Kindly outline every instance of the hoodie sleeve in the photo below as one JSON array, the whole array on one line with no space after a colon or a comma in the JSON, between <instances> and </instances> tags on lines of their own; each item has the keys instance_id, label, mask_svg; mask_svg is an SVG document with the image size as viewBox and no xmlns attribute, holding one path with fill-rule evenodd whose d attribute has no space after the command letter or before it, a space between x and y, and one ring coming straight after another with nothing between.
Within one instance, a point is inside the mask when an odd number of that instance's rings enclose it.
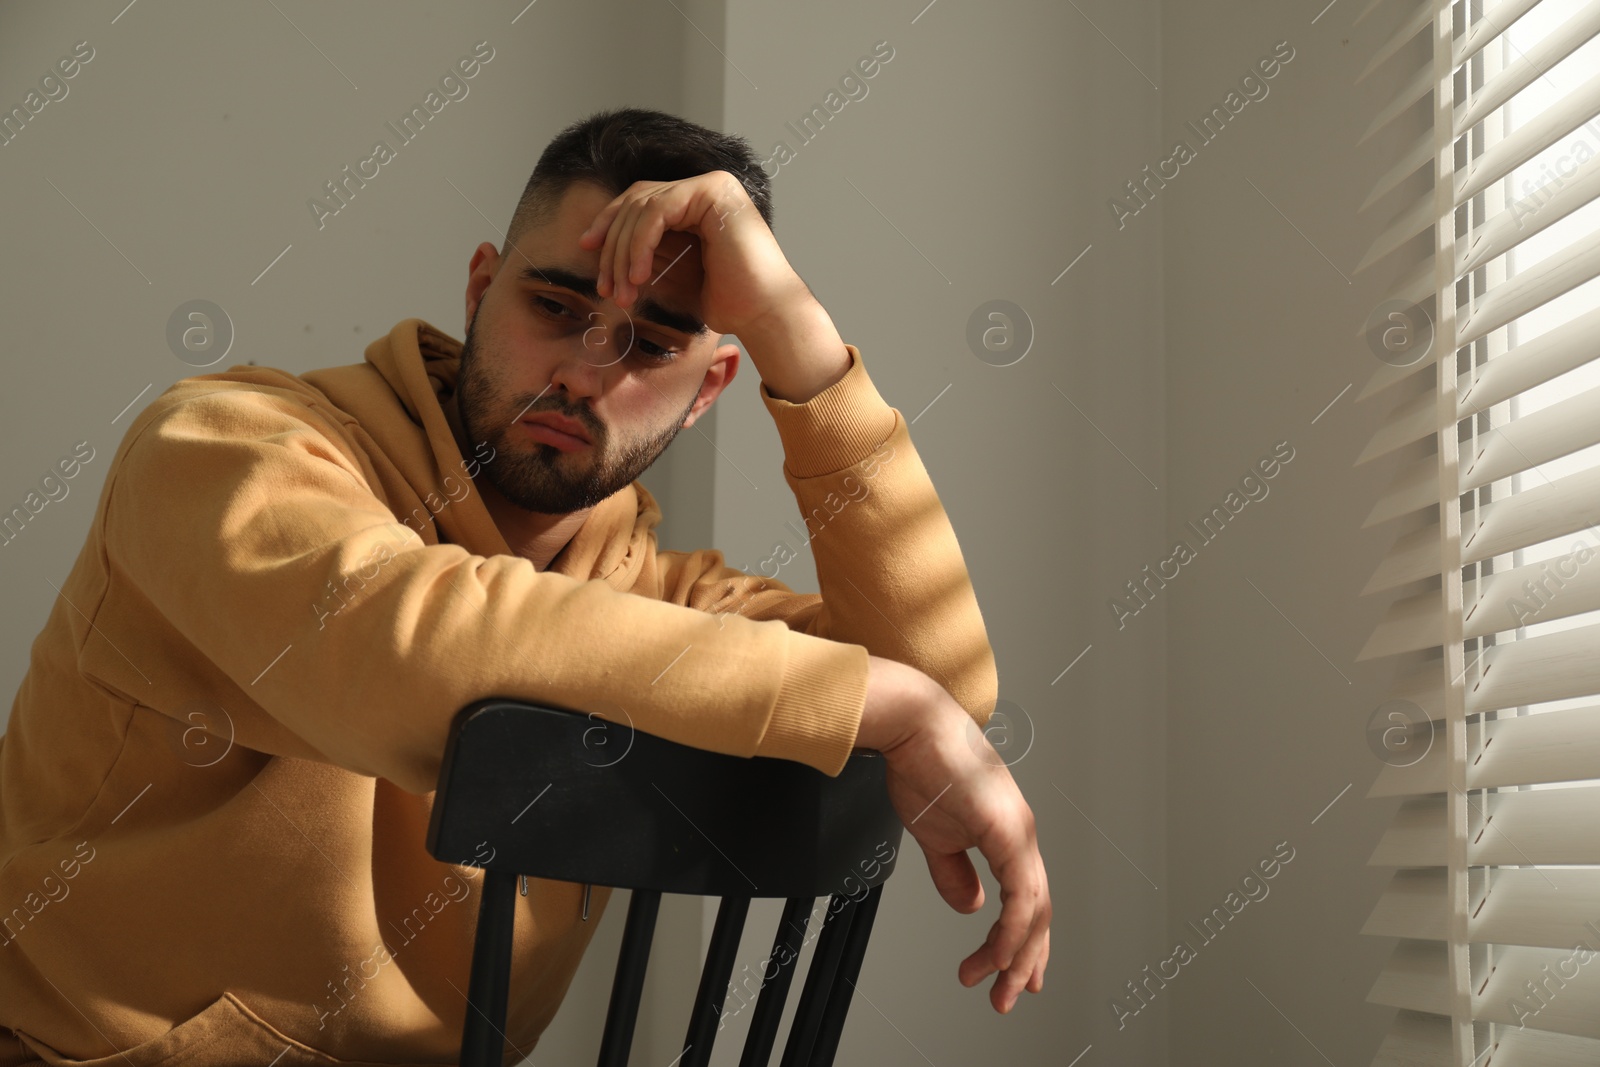
<instances>
[{"instance_id":1,"label":"hoodie sleeve","mask_svg":"<svg viewBox=\"0 0 1600 1067\"><path fill-rule=\"evenodd\" d=\"M780 619L727 618L536 568L515 555L477 556L457 545L426 543L392 514L368 484L361 453L330 419L289 389L216 389L168 404L127 443L106 487L102 537L109 579L79 658L85 674L113 692L172 715L200 688L209 687L233 718L240 745L272 753L314 758L390 781L418 795L435 789L450 723L461 706L490 695L545 703L619 722L684 744L740 756L765 755L802 761L835 776L850 753L865 696L867 650L793 630ZM774 721L777 708L805 708L804 716Z\"/></svg>"},{"instance_id":2,"label":"hoodie sleeve","mask_svg":"<svg viewBox=\"0 0 1600 1067\"><path fill-rule=\"evenodd\" d=\"M814 559L820 594L799 594L774 576L798 555L785 538L751 574L725 565L720 551L664 552L665 599L715 613L719 619L781 620L798 632L864 647L870 653L914 666L938 681L983 726L997 701L997 666L960 547L930 478L913 445L903 415L885 402L867 375L859 350L847 343L852 365L840 380L800 405L773 397L762 383L759 394L775 423L785 453L784 476L795 497ZM800 691L781 694L768 730L772 732L800 729L816 715Z\"/></svg>"}]
</instances>

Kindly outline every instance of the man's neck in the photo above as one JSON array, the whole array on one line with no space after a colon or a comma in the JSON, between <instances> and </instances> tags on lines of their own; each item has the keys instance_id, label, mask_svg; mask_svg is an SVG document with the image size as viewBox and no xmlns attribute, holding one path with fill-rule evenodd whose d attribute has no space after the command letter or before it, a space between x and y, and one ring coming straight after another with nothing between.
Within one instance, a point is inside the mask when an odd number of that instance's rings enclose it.
<instances>
[{"instance_id":1,"label":"man's neck","mask_svg":"<svg viewBox=\"0 0 1600 1067\"><path fill-rule=\"evenodd\" d=\"M487 510L513 554L530 560L538 571L544 571L584 524L592 508L566 514L548 514L527 510L508 500L481 470L474 482ZM441 406L463 456L474 453L474 449L465 439L454 395Z\"/></svg>"}]
</instances>

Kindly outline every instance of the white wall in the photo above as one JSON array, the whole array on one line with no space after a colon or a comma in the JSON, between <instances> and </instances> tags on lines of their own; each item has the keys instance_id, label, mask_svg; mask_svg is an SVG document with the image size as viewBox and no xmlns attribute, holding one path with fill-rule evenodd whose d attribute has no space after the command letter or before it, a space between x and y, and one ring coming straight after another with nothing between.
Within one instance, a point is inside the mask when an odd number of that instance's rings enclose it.
<instances>
[{"instance_id":1,"label":"white wall","mask_svg":"<svg viewBox=\"0 0 1600 1067\"><path fill-rule=\"evenodd\" d=\"M1198 954L1146 1011L1171 1020L1171 1065L1368 1064L1394 1012L1363 1002L1394 941L1358 934L1390 872L1364 867L1396 804L1363 799L1380 766L1364 739L1367 717L1383 699L1387 667L1353 662L1386 605L1357 597L1395 533L1360 527L1396 468L1351 466L1393 401L1352 402L1379 363L1356 334L1400 271L1394 262L1351 275L1373 238L1420 185L1356 214L1387 158L1426 128L1426 104L1371 143L1354 144L1412 64L1403 56L1357 87L1355 77L1406 12L1380 13L1353 28L1360 4L1292 5L1238 0L1227 4L1164 4L1163 141L1169 147L1281 40L1295 50L1262 99L1248 103L1154 201L1165 214L1164 289L1168 359L1169 530L1174 540L1280 441L1289 441L1295 457L1169 587L1168 824L1168 939L1175 942L1282 841L1295 856L1210 944L1189 932ZM1128 978L1156 960L1128 954Z\"/></svg>"}]
</instances>

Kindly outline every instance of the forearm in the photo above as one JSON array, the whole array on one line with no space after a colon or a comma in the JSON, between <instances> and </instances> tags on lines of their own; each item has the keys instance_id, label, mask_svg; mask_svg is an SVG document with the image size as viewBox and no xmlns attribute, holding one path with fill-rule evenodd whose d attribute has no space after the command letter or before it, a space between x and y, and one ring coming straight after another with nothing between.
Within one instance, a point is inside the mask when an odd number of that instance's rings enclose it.
<instances>
[{"instance_id":1,"label":"forearm","mask_svg":"<svg viewBox=\"0 0 1600 1067\"><path fill-rule=\"evenodd\" d=\"M739 336L770 395L795 404L806 402L842 378L851 366L851 358L834 324L824 308L807 294L805 299L776 311L760 323L741 332Z\"/></svg>"},{"instance_id":2,"label":"forearm","mask_svg":"<svg viewBox=\"0 0 1600 1067\"><path fill-rule=\"evenodd\" d=\"M336 431L295 401L253 390L216 390L172 402L130 442L111 481L99 536L111 578L91 619L99 635L80 652L79 670L102 687L172 713L201 690L226 703L239 745L271 754L320 759L420 794L434 787L452 717L472 700L494 695L589 712L674 741L716 751L797 759L834 774L846 754L865 686L863 650L769 624L715 617L556 571L541 572L514 554L476 555L458 544L425 544L362 482Z\"/></svg>"},{"instance_id":3,"label":"forearm","mask_svg":"<svg viewBox=\"0 0 1600 1067\"><path fill-rule=\"evenodd\" d=\"M967 568L953 529L910 436L906 421L877 391L855 346L845 345L850 366L840 378L802 404L775 397L764 382L760 390L784 449L783 476L795 496L804 526L799 547L784 546L748 573L720 566L720 555L674 559L665 595L675 602L758 620L780 619L796 631L864 647L869 653L903 662L932 676L980 723L986 722L998 695L995 661ZM807 547L813 551L821 595L799 595L777 579L779 571Z\"/></svg>"},{"instance_id":4,"label":"forearm","mask_svg":"<svg viewBox=\"0 0 1600 1067\"><path fill-rule=\"evenodd\" d=\"M788 480L798 499L825 604L804 628L814 635L863 645L870 653L905 663L932 677L980 722L986 721L997 695L996 666L983 619L958 540L902 419L894 431L870 460L837 476Z\"/></svg>"}]
</instances>

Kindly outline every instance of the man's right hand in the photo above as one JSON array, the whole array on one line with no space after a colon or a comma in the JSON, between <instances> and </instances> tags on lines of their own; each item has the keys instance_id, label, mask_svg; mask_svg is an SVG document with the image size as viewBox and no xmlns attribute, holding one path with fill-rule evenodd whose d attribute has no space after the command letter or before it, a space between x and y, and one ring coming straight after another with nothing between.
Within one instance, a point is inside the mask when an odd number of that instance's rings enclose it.
<instances>
[{"instance_id":1,"label":"man's right hand","mask_svg":"<svg viewBox=\"0 0 1600 1067\"><path fill-rule=\"evenodd\" d=\"M1049 954L1049 922L1052 912L1045 868L1037 844L1034 816L1006 766L969 713L932 678L911 666L872 655L866 700L855 746L876 749L885 756L889 798L907 829L923 849L934 884L947 903L958 912L971 913L982 908L985 892L967 850L976 846L999 883L1002 909L984 944L961 963L957 979L970 988L997 971L990 998L997 1012L1009 1013L1023 990L1040 993Z\"/></svg>"}]
</instances>

